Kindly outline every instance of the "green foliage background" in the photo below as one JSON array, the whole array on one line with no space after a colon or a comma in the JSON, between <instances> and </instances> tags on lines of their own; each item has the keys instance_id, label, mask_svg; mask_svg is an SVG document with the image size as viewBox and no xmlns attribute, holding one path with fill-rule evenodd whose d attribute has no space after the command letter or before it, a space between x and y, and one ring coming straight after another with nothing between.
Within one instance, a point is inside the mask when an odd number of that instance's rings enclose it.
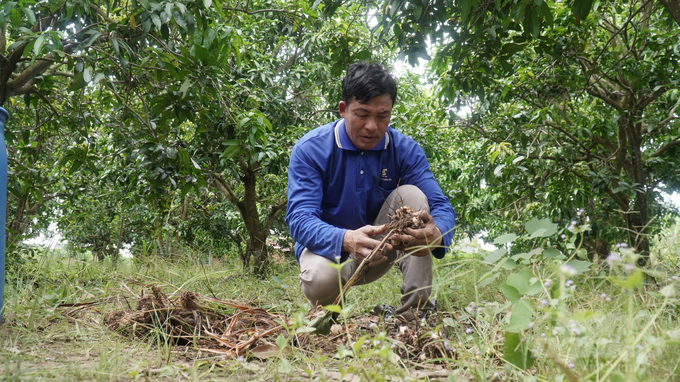
<instances>
[{"instance_id":1,"label":"green foliage background","mask_svg":"<svg viewBox=\"0 0 680 382\"><path fill-rule=\"evenodd\" d=\"M341 79L348 64L364 59L396 67L405 62L426 67L423 74L407 66L399 72L399 95L391 124L420 142L443 189L457 212L456 241L480 235L499 249L471 254L456 250L437 266L435 291L443 312L457 312L430 333L436 340L466 350L459 358L444 361L480 380L504 376L532 380L556 376L563 379L671 380L677 370L678 209L663 202L662 194L680 191L680 74L680 10L669 1L432 0L428 1L256 1L206 0L155 1L15 0L0 5L0 104L11 112L5 133L9 154L8 256L12 319L29 329L37 329L54 314L40 309L77 297L112 295L111 285L134 275L177 289L196 287L213 294L212 281L233 297L246 296L285 309L303 330L305 304L289 285L296 285L291 241L281 217L285 209L288 155L295 141L311 128L337 118ZM350 345L338 351L339 369L385 379L386 375L405 376L404 370L389 367L391 350L384 346L366 349ZM48 230L52 223L70 244L66 251L47 255L21 242ZM381 290L399 284L392 275L355 301L379 303ZM294 369L283 356L268 375L276 379ZM311 375L326 359L298 356ZM119 260L119 252L128 245L134 259ZM247 278L239 284L225 281L224 274ZM347 355L358 361L349 366L341 364ZM247 272L227 267L238 261ZM340 312L358 312L357 304L351 305ZM105 269L118 271L109 281ZM374 337L385 342L385 332Z\"/></svg>"}]
</instances>

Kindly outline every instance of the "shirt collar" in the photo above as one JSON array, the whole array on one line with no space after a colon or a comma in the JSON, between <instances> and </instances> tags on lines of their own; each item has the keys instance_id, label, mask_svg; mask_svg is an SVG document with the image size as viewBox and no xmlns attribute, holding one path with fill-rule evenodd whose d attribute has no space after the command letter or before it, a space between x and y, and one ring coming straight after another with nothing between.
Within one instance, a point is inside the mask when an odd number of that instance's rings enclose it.
<instances>
[{"instance_id":1,"label":"shirt collar","mask_svg":"<svg viewBox=\"0 0 680 382\"><path fill-rule=\"evenodd\" d=\"M346 132L345 120L341 119L336 125L334 131L335 137L335 141L338 148L349 150L357 150L351 141ZM371 151L387 149L390 139L387 131L381 140Z\"/></svg>"}]
</instances>

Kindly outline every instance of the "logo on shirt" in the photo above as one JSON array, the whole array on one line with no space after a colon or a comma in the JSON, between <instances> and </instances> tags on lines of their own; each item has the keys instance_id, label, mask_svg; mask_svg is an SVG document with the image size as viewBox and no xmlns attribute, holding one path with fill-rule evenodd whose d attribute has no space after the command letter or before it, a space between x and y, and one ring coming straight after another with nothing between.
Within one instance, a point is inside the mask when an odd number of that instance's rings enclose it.
<instances>
[{"instance_id":1,"label":"logo on shirt","mask_svg":"<svg viewBox=\"0 0 680 382\"><path fill-rule=\"evenodd\" d=\"M387 168L383 168L381 172L381 176L380 180L383 181L390 181L393 179L389 178L387 173L388 169Z\"/></svg>"}]
</instances>

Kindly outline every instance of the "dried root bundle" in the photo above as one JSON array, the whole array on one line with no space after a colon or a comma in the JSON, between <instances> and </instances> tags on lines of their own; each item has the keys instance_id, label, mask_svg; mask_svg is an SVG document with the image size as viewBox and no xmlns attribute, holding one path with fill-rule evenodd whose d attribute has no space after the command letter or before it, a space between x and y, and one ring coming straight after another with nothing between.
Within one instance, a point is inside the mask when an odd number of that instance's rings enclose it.
<instances>
[{"instance_id":1,"label":"dried root bundle","mask_svg":"<svg viewBox=\"0 0 680 382\"><path fill-rule=\"evenodd\" d=\"M418 229L423 227L424 223L415 210L409 206L403 206L390 215L390 223L387 224L388 230L384 235L380 243L361 263L352 276L343 287L340 293L334 302L334 305L338 305L347 292L365 272L372 259L379 253L383 253L386 243L396 234L403 234L406 228ZM324 312L323 307L316 307L306 316L313 320L313 326L321 333L325 333L329 331L332 312Z\"/></svg>"},{"instance_id":2,"label":"dried root bundle","mask_svg":"<svg viewBox=\"0 0 680 382\"><path fill-rule=\"evenodd\" d=\"M151 293L144 294L138 299L135 310L121 310L105 315L104 324L110 329L115 330L127 335L138 337L154 333L160 333L171 342L178 345L195 344L202 350L236 357L257 346L262 338L278 333L284 328L275 320L285 320L280 316L271 314L262 309L252 307L239 303L202 296L197 293L186 291L176 298L170 299L162 293L159 287L151 286Z\"/></svg>"},{"instance_id":3,"label":"dried root bundle","mask_svg":"<svg viewBox=\"0 0 680 382\"><path fill-rule=\"evenodd\" d=\"M359 278L363 276L368 265L373 258L379 253L383 252L387 241L391 239L395 234L403 234L406 228L419 229L424 227L424 222L413 208L409 206L403 206L390 215L390 223L388 223L388 231L383 237L380 244L363 260L354 274L345 285L340 295L336 300L334 304L338 304L341 298L347 291L350 287L354 285ZM393 243L395 246L399 243Z\"/></svg>"},{"instance_id":4,"label":"dried root bundle","mask_svg":"<svg viewBox=\"0 0 680 382\"><path fill-rule=\"evenodd\" d=\"M403 233L406 228L419 229L424 227L424 223L416 211L412 207L408 206L398 208L394 213L390 215L390 223L388 223L388 227L395 229L397 233Z\"/></svg>"}]
</instances>

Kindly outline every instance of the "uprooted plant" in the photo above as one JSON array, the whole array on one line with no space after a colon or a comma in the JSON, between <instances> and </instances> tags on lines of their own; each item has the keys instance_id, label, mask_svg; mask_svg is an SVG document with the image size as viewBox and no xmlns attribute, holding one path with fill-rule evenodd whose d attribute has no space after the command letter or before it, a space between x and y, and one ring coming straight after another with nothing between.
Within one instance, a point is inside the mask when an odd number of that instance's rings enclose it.
<instances>
[{"instance_id":1,"label":"uprooted plant","mask_svg":"<svg viewBox=\"0 0 680 382\"><path fill-rule=\"evenodd\" d=\"M387 225L387 233L383 235L379 245L375 247L371 253L360 263L356 271L344 285L340 293L332 304L337 306L346 295L349 289L363 276L371 261L380 253L384 253L387 243L391 240L394 235L403 234L407 228L418 229L423 227L424 223L415 209L410 206L402 206L390 215L390 221ZM312 324L320 333L328 332L333 312L327 310L324 314L323 307L317 306L311 310L307 317L315 318Z\"/></svg>"}]
</instances>

